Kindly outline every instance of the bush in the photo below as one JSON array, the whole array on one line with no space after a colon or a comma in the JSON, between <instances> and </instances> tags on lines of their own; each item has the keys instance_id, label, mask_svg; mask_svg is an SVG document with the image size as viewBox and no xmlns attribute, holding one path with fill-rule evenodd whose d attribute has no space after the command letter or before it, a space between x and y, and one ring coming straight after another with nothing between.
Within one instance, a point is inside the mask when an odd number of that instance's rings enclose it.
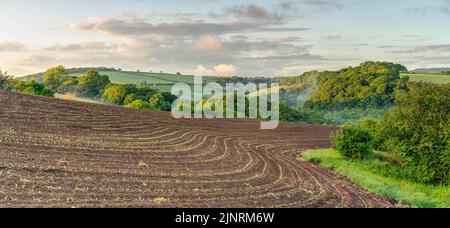
<instances>
[{"instance_id":1,"label":"bush","mask_svg":"<svg viewBox=\"0 0 450 228\"><path fill-rule=\"evenodd\" d=\"M382 127L380 122L374 119L370 118L367 118L356 124L352 125L356 128L366 131L372 136L372 148L379 151L386 151L385 141L387 140L385 135L381 132Z\"/></svg>"},{"instance_id":2,"label":"bush","mask_svg":"<svg viewBox=\"0 0 450 228\"><path fill-rule=\"evenodd\" d=\"M363 159L368 157L371 155L372 149L373 138L369 132L365 130L352 126L346 126L332 136L332 140L333 148L343 154L345 157L353 159Z\"/></svg>"},{"instance_id":3,"label":"bush","mask_svg":"<svg viewBox=\"0 0 450 228\"><path fill-rule=\"evenodd\" d=\"M410 178L418 182L433 184L450 184L450 125L449 121L450 109L450 84L444 85L440 85L425 83L409 84L409 93L399 94L397 99L399 105L387 115L381 122L382 129L382 133L387 139L386 143L388 151L399 157L402 168L409 174Z\"/></svg>"},{"instance_id":4,"label":"bush","mask_svg":"<svg viewBox=\"0 0 450 228\"><path fill-rule=\"evenodd\" d=\"M33 80L34 81L26 82L21 81L16 84L14 88L14 91L22 93L30 94L39 96L54 97L54 92L51 90L45 87L45 85L43 84L38 83Z\"/></svg>"}]
</instances>

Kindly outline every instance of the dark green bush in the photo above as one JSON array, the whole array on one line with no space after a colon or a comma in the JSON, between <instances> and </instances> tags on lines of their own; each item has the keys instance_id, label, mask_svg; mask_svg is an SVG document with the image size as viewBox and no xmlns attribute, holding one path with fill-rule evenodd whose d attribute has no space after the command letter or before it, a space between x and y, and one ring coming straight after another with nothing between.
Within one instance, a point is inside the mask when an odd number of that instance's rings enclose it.
<instances>
[{"instance_id":1,"label":"dark green bush","mask_svg":"<svg viewBox=\"0 0 450 228\"><path fill-rule=\"evenodd\" d=\"M343 154L345 157L353 159L363 159L368 157L371 155L372 149L373 138L369 132L365 130L352 126L346 126L332 136L332 140L333 148Z\"/></svg>"}]
</instances>

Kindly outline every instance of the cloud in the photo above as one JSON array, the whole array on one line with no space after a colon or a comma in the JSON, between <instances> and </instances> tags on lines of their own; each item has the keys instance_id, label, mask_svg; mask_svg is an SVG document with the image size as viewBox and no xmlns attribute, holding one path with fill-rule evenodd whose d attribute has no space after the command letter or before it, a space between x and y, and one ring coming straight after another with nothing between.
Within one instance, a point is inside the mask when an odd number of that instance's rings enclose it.
<instances>
[{"instance_id":1,"label":"cloud","mask_svg":"<svg viewBox=\"0 0 450 228\"><path fill-rule=\"evenodd\" d=\"M234 76L236 73L236 68L234 65L228 64L220 64L215 66L211 69L209 69L202 65L198 65L196 69L191 69L184 71L188 74L191 74L205 76Z\"/></svg>"},{"instance_id":2,"label":"cloud","mask_svg":"<svg viewBox=\"0 0 450 228\"><path fill-rule=\"evenodd\" d=\"M277 8L278 8L284 11L292 11L290 12L300 11L303 9L308 8L312 9L316 13L326 13L331 11L340 10L344 7L344 5L335 0L285 0L278 4ZM304 10L303 13L305 12Z\"/></svg>"},{"instance_id":3,"label":"cloud","mask_svg":"<svg viewBox=\"0 0 450 228\"><path fill-rule=\"evenodd\" d=\"M50 51L66 52L75 51L79 51L86 50L90 51L97 50L107 50L113 48L113 46L107 45L103 42L86 42L86 43L61 45L61 44L54 45L50 47L45 48L45 50Z\"/></svg>"},{"instance_id":4,"label":"cloud","mask_svg":"<svg viewBox=\"0 0 450 228\"><path fill-rule=\"evenodd\" d=\"M221 40L218 37L209 35L204 35L206 36L203 36L194 43L193 49L199 51L210 51L215 52L220 51L223 49Z\"/></svg>"},{"instance_id":5,"label":"cloud","mask_svg":"<svg viewBox=\"0 0 450 228\"><path fill-rule=\"evenodd\" d=\"M0 52L15 52L22 51L25 47L26 46L22 44L17 42L2 42L4 43L0 43Z\"/></svg>"},{"instance_id":6,"label":"cloud","mask_svg":"<svg viewBox=\"0 0 450 228\"><path fill-rule=\"evenodd\" d=\"M392 52L394 53L422 53L426 52L441 53L449 53L450 51L450 44L439 44L435 45L430 45L418 46L411 49L403 50L396 50Z\"/></svg>"},{"instance_id":7,"label":"cloud","mask_svg":"<svg viewBox=\"0 0 450 228\"><path fill-rule=\"evenodd\" d=\"M70 25L71 28L77 31L93 31L105 33L111 35L120 35L124 36L139 35L154 35L177 36L201 36L210 34L219 35L230 33L236 33L262 31L283 31L287 32L292 31L300 31L307 30L304 28L297 27L285 28L281 27L273 28L273 24L268 24L260 22L246 22L242 21L213 23L208 23L200 20L194 21L179 21L163 23L153 23L149 22L144 19L129 18L121 19L108 19L92 18L83 22Z\"/></svg>"},{"instance_id":8,"label":"cloud","mask_svg":"<svg viewBox=\"0 0 450 228\"><path fill-rule=\"evenodd\" d=\"M443 15L450 16L450 8L443 6L429 6L427 7L419 7L409 8L405 11L409 13L420 14L441 15Z\"/></svg>"},{"instance_id":9,"label":"cloud","mask_svg":"<svg viewBox=\"0 0 450 228\"><path fill-rule=\"evenodd\" d=\"M247 5L238 5L226 8L223 12L227 15L231 15L237 18L251 19L253 20L262 21L260 20L267 21L279 21L283 20L283 17L279 15L275 12L270 12L265 8L254 4L251 4Z\"/></svg>"}]
</instances>

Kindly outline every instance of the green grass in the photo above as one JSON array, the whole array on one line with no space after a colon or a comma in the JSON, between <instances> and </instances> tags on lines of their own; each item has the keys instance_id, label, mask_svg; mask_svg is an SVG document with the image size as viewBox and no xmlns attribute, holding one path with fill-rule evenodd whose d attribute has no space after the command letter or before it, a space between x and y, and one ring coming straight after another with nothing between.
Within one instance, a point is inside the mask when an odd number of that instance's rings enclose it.
<instances>
[{"instance_id":1,"label":"green grass","mask_svg":"<svg viewBox=\"0 0 450 228\"><path fill-rule=\"evenodd\" d=\"M387 162L376 159L358 161L348 160L339 153L331 149L321 149L319 150L308 150L300 155L301 159L320 163L321 166L332 169L348 177L353 182L371 191L381 195L395 199L401 204L419 208L450 208L450 187L446 186L434 186L414 183L406 179L399 168Z\"/></svg>"},{"instance_id":2,"label":"green grass","mask_svg":"<svg viewBox=\"0 0 450 228\"><path fill-rule=\"evenodd\" d=\"M112 83L121 84L135 84L141 81L146 81L148 84L153 85L161 92L171 92L172 86L177 83L186 83L193 86L194 82L194 76L190 75L180 75L172 74L152 73L140 72L120 71L100 71L99 73L102 75L108 75ZM203 80L207 83L213 82L215 81L214 77L203 77ZM72 74L72 76L82 76L81 72L80 74Z\"/></svg>"},{"instance_id":3,"label":"green grass","mask_svg":"<svg viewBox=\"0 0 450 228\"><path fill-rule=\"evenodd\" d=\"M450 75L446 75L430 74L402 74L402 76L408 76L412 82L428 82L438 84L443 84L450 83Z\"/></svg>"}]
</instances>

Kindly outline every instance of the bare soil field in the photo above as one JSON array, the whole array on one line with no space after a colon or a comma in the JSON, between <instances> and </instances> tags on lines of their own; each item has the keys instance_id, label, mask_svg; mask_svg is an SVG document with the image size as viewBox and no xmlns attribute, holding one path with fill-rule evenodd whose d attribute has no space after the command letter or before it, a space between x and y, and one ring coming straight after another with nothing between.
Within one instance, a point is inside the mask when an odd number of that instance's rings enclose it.
<instances>
[{"instance_id":1,"label":"bare soil field","mask_svg":"<svg viewBox=\"0 0 450 228\"><path fill-rule=\"evenodd\" d=\"M355 185L335 172L321 168L317 165L297 160L296 155L305 149L330 147L329 136L335 129L331 127L289 124L281 124L277 130L259 130L260 121L238 120L174 120L169 113L140 111L117 107L89 104L10 93L0 92L0 207L197 207L201 208L212 207L228 208L233 207L393 207L389 200L371 193Z\"/></svg>"}]
</instances>

